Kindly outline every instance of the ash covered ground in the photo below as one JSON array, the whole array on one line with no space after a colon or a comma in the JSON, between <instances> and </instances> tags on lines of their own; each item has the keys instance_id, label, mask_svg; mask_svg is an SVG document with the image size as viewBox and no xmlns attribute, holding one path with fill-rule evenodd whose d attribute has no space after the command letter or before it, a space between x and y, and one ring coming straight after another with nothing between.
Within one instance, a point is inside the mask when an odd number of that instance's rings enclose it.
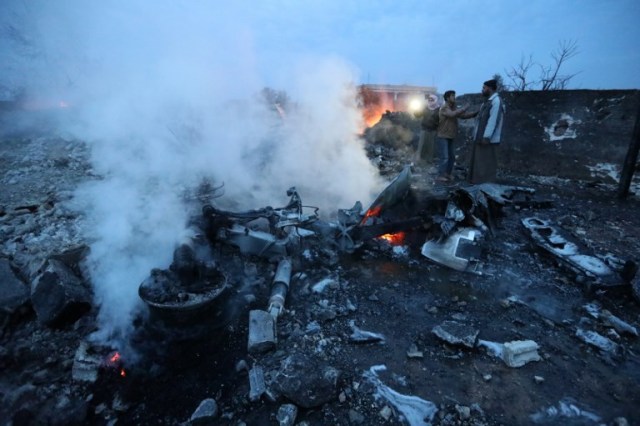
<instances>
[{"instance_id":1,"label":"ash covered ground","mask_svg":"<svg viewBox=\"0 0 640 426\"><path fill-rule=\"evenodd\" d=\"M81 278L83 253L91 242L83 235L83 214L74 207L74 191L81 182L97 178L88 162L88 149L83 142L46 134L5 137L0 143L0 248L3 292L2 333L0 352L0 416L4 424L173 424L204 423L229 425L406 424L478 425L547 424L639 424L640 384L638 325L640 306L629 286L592 289L583 278L566 269L534 244L520 220L535 215L562 227L595 252L637 261L640 250L640 203L637 195L622 201L615 199L615 181L571 181L545 176L517 176L503 170L500 183L534 188L538 199L549 201L533 207L505 205L496 221L496 234L482 242L483 275L456 271L428 260L419 252L427 234L416 229L398 247L376 238L352 253L296 261L285 310L278 320L278 346L268 353L247 353L249 309L265 309L275 265L222 248L218 254L226 261L233 293L200 323L158 329L147 316L136 320L132 344L140 357L135 361L113 358L117 348L94 348L87 338L95 331L99 304L80 293L63 317L45 324L33 306L47 297L31 289L47 259L56 259ZM540 359L512 368L490 350L491 344L467 346L445 342L432 331L449 323L485 342L535 341ZM413 167L409 209L422 210L434 195L463 185L464 169L455 170L460 182L448 187L434 187L427 167ZM371 158L391 179L411 157L410 139L393 147L371 146ZM103 359L93 375L73 374L84 350ZM599 348L582 337L586 334L606 338ZM266 389L255 382L262 371ZM612 322L606 310L628 328Z\"/></svg>"}]
</instances>

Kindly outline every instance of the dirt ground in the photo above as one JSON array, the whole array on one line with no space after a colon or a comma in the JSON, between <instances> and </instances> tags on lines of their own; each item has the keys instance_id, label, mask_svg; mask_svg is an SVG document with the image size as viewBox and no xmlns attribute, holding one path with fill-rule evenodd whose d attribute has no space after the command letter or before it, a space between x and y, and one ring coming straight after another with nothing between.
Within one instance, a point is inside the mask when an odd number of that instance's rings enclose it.
<instances>
[{"instance_id":1,"label":"dirt ground","mask_svg":"<svg viewBox=\"0 0 640 426\"><path fill-rule=\"evenodd\" d=\"M551 208L504 207L494 236L483 242L483 275L459 272L434 263L419 254L426 233L414 230L400 248L375 239L353 254L343 254L335 261L302 258L296 265L285 312L278 320L278 349L262 354L247 354L248 310L265 308L274 267L259 259L224 253L235 273L233 294L219 308L224 314L194 338L188 331L159 329L140 321L135 339L143 358L136 365L123 364L127 373L123 378L117 369L102 369L96 382L81 382L72 380L73 357L81 342L95 329L96 307L74 323L57 329L40 325L29 304L12 313L3 327L0 352L0 416L3 424L185 424L203 399L214 398L219 410L211 424L235 425L310 424L350 425L427 424L410 415L435 403L432 425L601 424L640 424L640 343L636 336L619 333L587 313L584 306L592 302L635 327L640 323L640 306L627 287L588 289L585 283L532 243L520 220L532 216L549 219L582 240L596 252L638 261L640 254L640 199L635 195L624 201L616 200L614 184L562 180L552 177L512 175L502 172L500 183L532 187L537 198L552 201ZM65 207L78 183L93 178L85 146L77 141L30 135L0 140L0 256L9 259L26 282L34 261L84 243L78 223L82 218ZM247 370L260 365L269 384L281 380L282 363L293 355L303 358L309 367L298 372L302 393L313 393L318 369L331 367L340 373L325 402L306 409L299 403L295 423L277 419L280 408L292 400L273 390L252 402ZM449 319L479 331L478 339L499 343L529 339L538 343L541 360L513 369L481 347L468 348L444 343L431 330ZM426 169L415 165L412 182L415 210L423 209L433 193L464 185L460 169L457 183L445 188L434 186ZM615 341L622 348L612 355L586 344L575 335L579 329L595 331ZM384 336L382 342L356 343L349 339L354 327ZM370 368L382 365L387 369L373 375ZM422 356L408 357L409 350L422 352ZM416 409L407 411L399 400ZM324 289L315 286L327 278Z\"/></svg>"}]
</instances>

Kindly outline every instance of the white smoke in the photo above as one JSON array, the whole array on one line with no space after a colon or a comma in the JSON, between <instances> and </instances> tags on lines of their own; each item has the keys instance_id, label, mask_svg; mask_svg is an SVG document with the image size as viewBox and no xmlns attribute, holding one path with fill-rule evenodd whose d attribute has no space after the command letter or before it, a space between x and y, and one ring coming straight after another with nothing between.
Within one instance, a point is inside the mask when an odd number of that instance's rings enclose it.
<instances>
[{"instance_id":1,"label":"white smoke","mask_svg":"<svg viewBox=\"0 0 640 426\"><path fill-rule=\"evenodd\" d=\"M361 116L355 104L357 74L343 59L330 57L308 57L293 64L272 64L278 80L290 82L286 90L292 102L284 120L254 95L266 84L258 69L251 24L243 22L243 10L209 2L125 2L43 1L23 2L10 0L3 7L15 27L14 37L6 43L14 52L12 65L1 68L4 86L22 85L33 98L62 99L71 105L73 119L61 128L91 145L92 167L101 178L79 188L76 198L86 206L87 238L91 241L90 270L100 308L98 337L108 343L126 342L140 302L136 289L152 268L169 266L175 244L184 236L188 212L181 198L185 188L194 188L204 177L225 185L225 196L219 200L241 208L286 205L286 189L296 185L304 204L319 206L326 215L360 200L366 205L381 188L376 172L366 157L358 133L361 128Z\"/></svg>"}]
</instances>

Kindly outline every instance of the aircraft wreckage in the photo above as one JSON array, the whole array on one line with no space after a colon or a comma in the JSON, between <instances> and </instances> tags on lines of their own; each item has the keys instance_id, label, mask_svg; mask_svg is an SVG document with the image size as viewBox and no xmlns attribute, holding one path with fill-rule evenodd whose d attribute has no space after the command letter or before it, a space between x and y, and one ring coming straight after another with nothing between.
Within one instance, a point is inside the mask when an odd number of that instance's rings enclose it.
<instances>
[{"instance_id":1,"label":"aircraft wreckage","mask_svg":"<svg viewBox=\"0 0 640 426\"><path fill-rule=\"evenodd\" d=\"M154 269L139 289L139 295L157 317L183 323L185 318L196 316L207 310L230 289L224 272L214 255L214 247L222 246L235 248L243 256L256 256L277 265L266 310L250 311L249 352L261 352L273 348L276 342L275 323L283 308L293 272L300 257L308 255L310 248L325 254L353 253L370 241L405 233L424 235L420 253L431 261L459 271L482 274L482 241L495 235L495 223L506 205L534 208L551 207L551 202L534 198L534 190L526 187L488 184L443 188L429 196L419 209L407 204L412 195L410 186L411 172L407 166L380 194L366 211L358 201L351 209L339 209L333 221L320 219L317 208L304 206L295 186L288 189L289 202L281 208L264 207L259 209L238 212L222 210L209 203L203 206L201 215L191 221L192 237L175 250L173 261L167 270ZM555 256L560 264L598 284L613 285L629 283L638 269L635 262L616 259L610 255L599 258L559 229L543 219L533 217L522 220L534 243L547 253Z\"/></svg>"}]
</instances>

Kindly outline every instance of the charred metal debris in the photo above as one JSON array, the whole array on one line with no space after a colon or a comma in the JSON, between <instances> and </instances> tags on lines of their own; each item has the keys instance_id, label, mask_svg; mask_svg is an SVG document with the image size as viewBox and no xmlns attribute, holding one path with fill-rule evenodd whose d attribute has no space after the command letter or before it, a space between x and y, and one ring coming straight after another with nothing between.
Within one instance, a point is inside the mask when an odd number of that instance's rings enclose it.
<instances>
[{"instance_id":1,"label":"charred metal debris","mask_svg":"<svg viewBox=\"0 0 640 426\"><path fill-rule=\"evenodd\" d=\"M193 237L176 249L171 266L165 270L154 269L139 289L139 295L157 317L182 323L188 318L208 309L230 289L224 269L214 255L214 247L226 247L239 251L240 255L257 257L276 266L270 294L264 310L250 311L248 352L262 352L276 347L276 321L283 309L293 275L303 259L335 264L341 254L355 252L364 246L397 245L421 245L420 254L434 262L456 270L483 274L482 252L483 241L496 235L496 224L505 206L536 208L552 207L550 201L535 199L533 189L527 187L486 184L441 188L430 193L418 204L410 185L412 171L407 166L379 195L366 211L358 201L351 209L340 209L331 221L321 219L317 208L304 205L295 187L288 188L289 203L279 208L267 207L245 211L226 211L207 202L202 209L202 215L192 220ZM594 284L609 286L630 283L638 267L634 261L622 261L610 255L600 256L591 252L568 234L544 219L529 216L521 221L534 243L546 253L556 257L558 263Z\"/></svg>"}]
</instances>

